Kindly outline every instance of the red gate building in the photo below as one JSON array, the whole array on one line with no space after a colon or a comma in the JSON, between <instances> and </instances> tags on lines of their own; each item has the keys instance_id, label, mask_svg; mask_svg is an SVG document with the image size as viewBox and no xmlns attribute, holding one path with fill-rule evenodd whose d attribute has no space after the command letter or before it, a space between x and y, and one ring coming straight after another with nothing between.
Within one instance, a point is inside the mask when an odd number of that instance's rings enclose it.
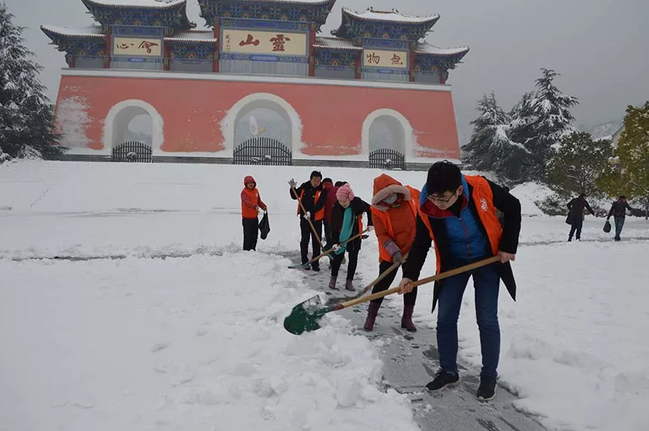
<instances>
[{"instance_id":1,"label":"red gate building","mask_svg":"<svg viewBox=\"0 0 649 431\"><path fill-rule=\"evenodd\" d=\"M81 30L44 25L40 28L66 56L67 68L63 70L56 106L56 124L71 158L93 160L110 160L124 153L122 146L138 142L150 149L148 157L154 161L193 161L227 163L363 166L391 168L418 168L440 159L458 160L460 155L451 90L447 82L449 72L468 53L468 48L439 48L422 40L440 17L435 15L420 17L405 16L395 11L368 10L361 13L342 8L342 23L328 38L319 34L336 0L197 0L209 30L197 30L186 16L186 0L81 0L98 24Z\"/></svg>"}]
</instances>

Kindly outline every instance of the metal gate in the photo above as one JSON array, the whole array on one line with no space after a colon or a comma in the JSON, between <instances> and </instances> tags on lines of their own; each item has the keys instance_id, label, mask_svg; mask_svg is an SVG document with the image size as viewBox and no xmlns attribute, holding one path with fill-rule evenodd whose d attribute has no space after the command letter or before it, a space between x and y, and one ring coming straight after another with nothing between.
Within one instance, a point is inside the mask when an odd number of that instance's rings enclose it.
<instances>
[{"instance_id":1,"label":"metal gate","mask_svg":"<svg viewBox=\"0 0 649 431\"><path fill-rule=\"evenodd\" d=\"M152 147L142 142L135 141L130 142L125 142L114 147L112 151L112 162L129 162L152 163Z\"/></svg>"},{"instance_id":2,"label":"metal gate","mask_svg":"<svg viewBox=\"0 0 649 431\"><path fill-rule=\"evenodd\" d=\"M375 150L370 153L369 162L369 168L377 168L389 170L405 170L405 155L393 149L378 149L380 150Z\"/></svg>"},{"instance_id":3,"label":"metal gate","mask_svg":"<svg viewBox=\"0 0 649 431\"><path fill-rule=\"evenodd\" d=\"M292 165L292 155L291 151L286 145L279 141L268 137L254 137L239 144L234 151L234 165L261 165L288 166Z\"/></svg>"}]
</instances>

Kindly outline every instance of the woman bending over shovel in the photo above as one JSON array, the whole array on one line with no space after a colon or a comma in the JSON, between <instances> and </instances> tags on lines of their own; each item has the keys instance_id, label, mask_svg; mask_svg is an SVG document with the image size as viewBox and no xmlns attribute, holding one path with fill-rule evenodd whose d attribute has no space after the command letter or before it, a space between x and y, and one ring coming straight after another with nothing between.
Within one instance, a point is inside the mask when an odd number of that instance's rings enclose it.
<instances>
[{"instance_id":1,"label":"woman bending over shovel","mask_svg":"<svg viewBox=\"0 0 649 431\"><path fill-rule=\"evenodd\" d=\"M375 231L379 245L379 273L382 274L390 269L394 263L403 264L404 258L408 253L415 237L417 216L417 205L419 201L420 192L409 186L403 186L400 182L385 174L374 179L374 193L371 210ZM412 317L417 295L417 287L411 292L404 295L404 308L401 326L411 332L416 332L416 327L412 321ZM372 331L383 297L371 301L368 310L368 315L363 328L367 331ZM387 276L374 286L372 293L382 292L388 289L396 276L397 272L394 268Z\"/></svg>"},{"instance_id":2,"label":"woman bending over shovel","mask_svg":"<svg viewBox=\"0 0 649 431\"><path fill-rule=\"evenodd\" d=\"M358 258L358 254L361 248L362 237L360 237L342 246L338 245L344 242L363 231L362 222L362 214L366 212L368 220L368 225L372 227L372 220L369 204L355 196L349 184L345 184L338 189L336 193L337 201L334 205L331 214L331 224L330 229L331 239L334 245L332 247L334 257L331 266L331 278L329 284L329 289L338 290L336 284L339 271L341 265L344 257L345 251L349 254L348 268L345 288L350 291L355 291L352 281L356 270Z\"/></svg>"}]
</instances>

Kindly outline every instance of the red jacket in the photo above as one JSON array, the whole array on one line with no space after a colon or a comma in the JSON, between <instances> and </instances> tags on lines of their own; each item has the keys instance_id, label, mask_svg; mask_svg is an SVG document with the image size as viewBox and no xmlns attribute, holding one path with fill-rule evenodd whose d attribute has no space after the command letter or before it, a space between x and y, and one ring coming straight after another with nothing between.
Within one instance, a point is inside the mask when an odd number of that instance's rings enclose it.
<instances>
[{"instance_id":1,"label":"red jacket","mask_svg":"<svg viewBox=\"0 0 649 431\"><path fill-rule=\"evenodd\" d=\"M241 197L242 217L248 219L257 218L259 212L255 209L257 206L264 210L268 209L261 199L256 186L256 182L252 176L246 176L244 180L244 188L241 193ZM255 183L255 188L251 190L247 188L247 184L251 183Z\"/></svg>"},{"instance_id":2,"label":"red jacket","mask_svg":"<svg viewBox=\"0 0 649 431\"><path fill-rule=\"evenodd\" d=\"M325 211L324 220L328 225L331 221L331 216L333 207L337 201L336 194L339 188L340 187L332 186L327 189L327 193L325 205Z\"/></svg>"}]
</instances>

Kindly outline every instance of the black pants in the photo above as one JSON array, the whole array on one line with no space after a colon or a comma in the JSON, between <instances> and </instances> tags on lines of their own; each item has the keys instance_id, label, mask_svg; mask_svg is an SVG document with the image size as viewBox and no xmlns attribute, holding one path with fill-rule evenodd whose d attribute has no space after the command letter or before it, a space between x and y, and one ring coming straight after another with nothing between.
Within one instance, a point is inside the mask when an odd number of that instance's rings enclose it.
<instances>
[{"instance_id":1,"label":"black pants","mask_svg":"<svg viewBox=\"0 0 649 431\"><path fill-rule=\"evenodd\" d=\"M243 218L242 220L244 241L243 242L243 251L255 250L258 238L258 218Z\"/></svg>"},{"instance_id":2,"label":"black pants","mask_svg":"<svg viewBox=\"0 0 649 431\"><path fill-rule=\"evenodd\" d=\"M372 291L373 295L375 293L382 292L388 289L395 278L397 274L399 269L397 268L388 274L385 278L375 285ZM415 287L412 292L403 295L404 305L415 305L416 301L417 293L417 287ZM381 261L379 268L379 275L386 271L386 270L392 266L393 262ZM380 298L370 302L380 305L384 298Z\"/></svg>"},{"instance_id":3,"label":"black pants","mask_svg":"<svg viewBox=\"0 0 649 431\"><path fill-rule=\"evenodd\" d=\"M572 223L570 232L569 237L569 239L573 239L572 238L576 231L576 240L580 240L581 233L583 224L583 217L581 216L573 216L572 219Z\"/></svg>"},{"instance_id":4,"label":"black pants","mask_svg":"<svg viewBox=\"0 0 649 431\"><path fill-rule=\"evenodd\" d=\"M354 242L348 243L347 246L346 252L349 256L348 261L348 266L346 280L353 280L357 266L358 260L358 255L360 250L360 246L355 246L355 240ZM335 254L333 259L331 263L331 273L332 277L337 277L344 257L345 252L339 254Z\"/></svg>"},{"instance_id":5,"label":"black pants","mask_svg":"<svg viewBox=\"0 0 649 431\"><path fill-rule=\"evenodd\" d=\"M302 217L300 217L301 240L300 244L301 258L303 264L309 262L308 253L309 242L311 239L313 254L312 258L318 257L321 253L321 249L318 238L321 237L322 229L322 220L318 221L312 221L313 224L318 235L317 239L312 230L308 220L306 220ZM317 261L314 266L319 267Z\"/></svg>"}]
</instances>

